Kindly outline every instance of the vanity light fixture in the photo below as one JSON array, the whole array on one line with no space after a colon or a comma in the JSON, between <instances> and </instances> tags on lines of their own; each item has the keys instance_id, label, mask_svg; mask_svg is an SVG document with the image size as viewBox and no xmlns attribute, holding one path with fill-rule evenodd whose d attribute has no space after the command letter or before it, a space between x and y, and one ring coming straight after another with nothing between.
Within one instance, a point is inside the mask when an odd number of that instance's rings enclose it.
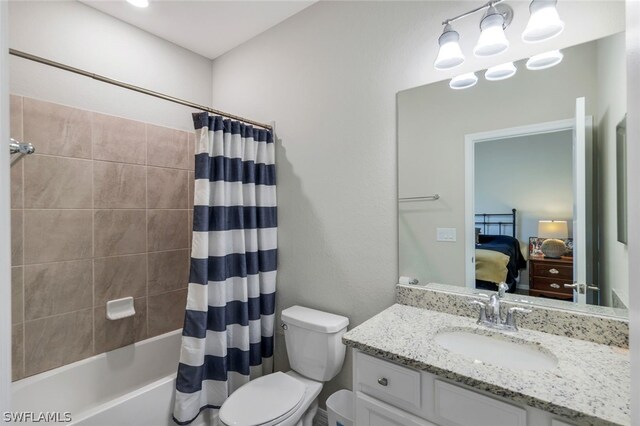
<instances>
[{"instance_id":1,"label":"vanity light fixture","mask_svg":"<svg viewBox=\"0 0 640 426\"><path fill-rule=\"evenodd\" d=\"M442 22L444 29L438 40L439 48L438 54L433 67L438 70L447 70L458 66L464 62L465 58L459 44L459 33L453 29L451 23L481 11L485 11L480 23L480 36L473 50L475 56L483 58L497 55L507 50L510 44L505 34L505 30L510 24L513 18L513 9L501 0L491 0L483 5ZM556 8L557 0L532 0L529 6L530 16L527 26L522 35L523 41L530 43L543 41L556 36L564 30L564 23L560 18ZM526 64L528 70L539 70L549 68L562 62L563 56L559 49L530 57ZM488 68L485 73L485 78L490 81L503 80L513 76L518 71L512 61ZM475 73L468 73L454 77L448 85L453 89L463 89L472 87L477 83L478 79Z\"/></svg>"},{"instance_id":2,"label":"vanity light fixture","mask_svg":"<svg viewBox=\"0 0 640 426\"><path fill-rule=\"evenodd\" d=\"M528 59L526 65L527 69L532 70L541 70L549 68L554 66L560 63L563 58L563 54L558 50L551 51L536 55Z\"/></svg>"},{"instance_id":3,"label":"vanity light fixture","mask_svg":"<svg viewBox=\"0 0 640 426\"><path fill-rule=\"evenodd\" d=\"M559 35L564 29L564 23L560 18L556 8L557 0L533 0L530 4L529 8L530 12L530 17L526 27L522 35L522 40L528 43L532 43L544 41Z\"/></svg>"},{"instance_id":4,"label":"vanity light fixture","mask_svg":"<svg viewBox=\"0 0 640 426\"><path fill-rule=\"evenodd\" d=\"M509 42L507 39L504 31L508 24L503 13L500 13L495 6L490 6L480 24L481 33L477 43L473 51L475 56L482 57L494 56L506 51L509 46Z\"/></svg>"},{"instance_id":5,"label":"vanity light fixture","mask_svg":"<svg viewBox=\"0 0 640 426\"><path fill-rule=\"evenodd\" d=\"M477 84L478 80L477 76L472 72L466 73L452 78L449 84L450 88L455 90L459 90L469 88L474 86Z\"/></svg>"},{"instance_id":6,"label":"vanity light fixture","mask_svg":"<svg viewBox=\"0 0 640 426\"><path fill-rule=\"evenodd\" d=\"M515 74L517 70L513 62L506 63L491 67L485 72L485 76L486 80L493 81L497 81L506 79L511 77Z\"/></svg>"},{"instance_id":7,"label":"vanity light fixture","mask_svg":"<svg viewBox=\"0 0 640 426\"><path fill-rule=\"evenodd\" d=\"M149 6L149 1L147 0L125 0L130 4L139 8L145 8Z\"/></svg>"},{"instance_id":8,"label":"vanity light fixture","mask_svg":"<svg viewBox=\"0 0 640 426\"><path fill-rule=\"evenodd\" d=\"M452 27L448 22L438 40L439 46L439 52L434 64L435 69L442 70L453 68L463 63L465 59L458 42L459 38L459 34Z\"/></svg>"},{"instance_id":9,"label":"vanity light fixture","mask_svg":"<svg viewBox=\"0 0 640 426\"><path fill-rule=\"evenodd\" d=\"M459 44L459 33L453 29L451 23L481 11L486 11L480 23L481 34L473 51L476 56L481 57L493 56L503 52L510 46L504 31L512 21L513 15L513 9L509 6L502 3L506 0L492 0L474 9L443 21L444 29L438 40L439 48L438 54L433 67L438 70L446 70L462 64L465 59Z\"/></svg>"}]
</instances>

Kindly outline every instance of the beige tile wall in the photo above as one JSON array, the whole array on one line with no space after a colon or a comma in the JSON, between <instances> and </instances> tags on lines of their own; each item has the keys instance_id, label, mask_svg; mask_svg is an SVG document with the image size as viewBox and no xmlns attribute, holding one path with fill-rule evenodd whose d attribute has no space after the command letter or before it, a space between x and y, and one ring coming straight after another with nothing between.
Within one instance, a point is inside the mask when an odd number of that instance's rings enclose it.
<instances>
[{"instance_id":1,"label":"beige tile wall","mask_svg":"<svg viewBox=\"0 0 640 426\"><path fill-rule=\"evenodd\" d=\"M191 217L193 206L193 166L194 138L192 133L11 95L11 136L35 145L36 154L12 158L11 173L12 241L12 333L13 379L17 380L182 327L188 278ZM134 297L136 316L116 321L106 320L106 301L129 296Z\"/></svg>"}]
</instances>

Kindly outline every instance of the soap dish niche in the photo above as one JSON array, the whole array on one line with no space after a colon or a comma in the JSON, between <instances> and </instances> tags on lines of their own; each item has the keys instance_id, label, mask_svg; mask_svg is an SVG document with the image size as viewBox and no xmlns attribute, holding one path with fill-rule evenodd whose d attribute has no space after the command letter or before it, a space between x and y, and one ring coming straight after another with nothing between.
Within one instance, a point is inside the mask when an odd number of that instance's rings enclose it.
<instances>
[{"instance_id":1,"label":"soap dish niche","mask_svg":"<svg viewBox=\"0 0 640 426\"><path fill-rule=\"evenodd\" d=\"M108 301L106 305L106 315L107 319L112 320L117 320L136 315L135 314L134 301L133 297L127 297L119 299L113 300Z\"/></svg>"}]
</instances>

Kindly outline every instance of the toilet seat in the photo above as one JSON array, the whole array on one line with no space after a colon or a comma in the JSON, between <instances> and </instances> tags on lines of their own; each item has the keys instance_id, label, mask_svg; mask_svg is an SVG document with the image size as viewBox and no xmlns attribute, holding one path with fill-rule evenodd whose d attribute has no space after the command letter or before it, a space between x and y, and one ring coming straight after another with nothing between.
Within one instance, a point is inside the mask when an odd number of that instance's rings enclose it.
<instances>
[{"instance_id":1,"label":"toilet seat","mask_svg":"<svg viewBox=\"0 0 640 426\"><path fill-rule=\"evenodd\" d=\"M242 386L225 401L219 412L220 419L226 426L270 426L281 422L298 409L303 402L306 388L304 383L282 372L276 372L252 381Z\"/></svg>"}]
</instances>

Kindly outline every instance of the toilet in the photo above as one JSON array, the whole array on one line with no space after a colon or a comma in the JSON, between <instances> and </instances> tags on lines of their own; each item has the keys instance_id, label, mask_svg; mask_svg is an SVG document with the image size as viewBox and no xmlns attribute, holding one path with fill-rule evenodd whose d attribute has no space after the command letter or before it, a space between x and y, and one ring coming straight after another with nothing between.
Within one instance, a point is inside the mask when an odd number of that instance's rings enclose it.
<instances>
[{"instance_id":1,"label":"toilet","mask_svg":"<svg viewBox=\"0 0 640 426\"><path fill-rule=\"evenodd\" d=\"M342 370L345 354L345 347L340 340L346 331L349 322L348 318L300 306L294 306L282 311L282 320L288 357L292 370L285 373L277 372L259 378L244 385L234 392L223 404L219 412L220 423L225 426L311 426L318 407L317 398L325 382L335 377Z\"/></svg>"}]
</instances>

